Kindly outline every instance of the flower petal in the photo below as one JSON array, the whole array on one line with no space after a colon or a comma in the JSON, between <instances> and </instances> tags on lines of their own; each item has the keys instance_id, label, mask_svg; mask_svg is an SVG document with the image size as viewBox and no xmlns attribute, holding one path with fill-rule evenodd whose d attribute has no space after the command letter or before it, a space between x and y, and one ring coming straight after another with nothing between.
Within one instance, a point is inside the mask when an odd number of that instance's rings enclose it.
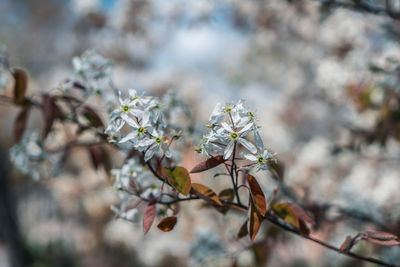
<instances>
[{"instance_id":1,"label":"flower petal","mask_svg":"<svg viewBox=\"0 0 400 267\"><path fill-rule=\"evenodd\" d=\"M241 136L244 136L248 134L244 132L247 132L253 125L253 123L250 123L248 124L241 129L238 133L243 135Z\"/></svg>"},{"instance_id":2,"label":"flower petal","mask_svg":"<svg viewBox=\"0 0 400 267\"><path fill-rule=\"evenodd\" d=\"M226 147L224 153L224 159L228 159L231 155L233 151L234 145L234 141L230 141Z\"/></svg>"},{"instance_id":3,"label":"flower petal","mask_svg":"<svg viewBox=\"0 0 400 267\"><path fill-rule=\"evenodd\" d=\"M239 137L238 142L241 144L248 150L253 153L256 153L257 152L257 148L250 142L244 139L245 138L240 138Z\"/></svg>"},{"instance_id":4,"label":"flower petal","mask_svg":"<svg viewBox=\"0 0 400 267\"><path fill-rule=\"evenodd\" d=\"M137 137L137 133L136 132L132 132L128 134L123 138L118 142L120 143L124 143L128 141Z\"/></svg>"},{"instance_id":5,"label":"flower petal","mask_svg":"<svg viewBox=\"0 0 400 267\"><path fill-rule=\"evenodd\" d=\"M252 161L256 162L258 159L255 155L247 153L242 153L242 156L250 161Z\"/></svg>"},{"instance_id":6,"label":"flower petal","mask_svg":"<svg viewBox=\"0 0 400 267\"><path fill-rule=\"evenodd\" d=\"M235 132L233 130L227 123L224 122L221 124L224 129L229 132L231 133Z\"/></svg>"}]
</instances>

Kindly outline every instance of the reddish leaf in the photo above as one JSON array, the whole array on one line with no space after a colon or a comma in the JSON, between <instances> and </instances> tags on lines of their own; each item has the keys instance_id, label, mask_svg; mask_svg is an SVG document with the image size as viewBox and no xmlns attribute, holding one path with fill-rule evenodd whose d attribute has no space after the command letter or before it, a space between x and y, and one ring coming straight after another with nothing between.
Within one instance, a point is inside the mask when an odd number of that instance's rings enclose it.
<instances>
[{"instance_id":1,"label":"reddish leaf","mask_svg":"<svg viewBox=\"0 0 400 267\"><path fill-rule=\"evenodd\" d=\"M262 220L262 216L260 215L255 207L254 203L252 201L250 211L250 219L249 234L252 241L254 241L255 238L260 228Z\"/></svg>"},{"instance_id":2,"label":"reddish leaf","mask_svg":"<svg viewBox=\"0 0 400 267\"><path fill-rule=\"evenodd\" d=\"M246 220L241 227L237 235L237 236L239 239L242 238L248 234L248 227L247 229L248 220Z\"/></svg>"},{"instance_id":3,"label":"reddish leaf","mask_svg":"<svg viewBox=\"0 0 400 267\"><path fill-rule=\"evenodd\" d=\"M44 94L43 96L42 94L42 112L44 116L45 122L45 126L43 136L44 139L47 136L51 129L55 119L59 119L63 117L63 114L60 108L56 103L53 97L49 96L51 95Z\"/></svg>"},{"instance_id":4,"label":"reddish leaf","mask_svg":"<svg viewBox=\"0 0 400 267\"><path fill-rule=\"evenodd\" d=\"M393 246L400 245L400 238L395 235L390 233L382 232L366 232L362 234L362 239L363 239L376 244L386 246Z\"/></svg>"},{"instance_id":5,"label":"reddish leaf","mask_svg":"<svg viewBox=\"0 0 400 267\"><path fill-rule=\"evenodd\" d=\"M97 170L99 170L98 169L102 162L102 151L100 147L98 146L93 145L89 145L87 148L90 155L91 160L93 168Z\"/></svg>"},{"instance_id":6,"label":"reddish leaf","mask_svg":"<svg viewBox=\"0 0 400 267\"><path fill-rule=\"evenodd\" d=\"M21 139L25 130L28 116L29 108L25 108L21 110L16 119L14 123L14 134L15 142L18 143Z\"/></svg>"},{"instance_id":7,"label":"reddish leaf","mask_svg":"<svg viewBox=\"0 0 400 267\"><path fill-rule=\"evenodd\" d=\"M161 221L157 226L160 230L164 232L168 232L172 230L173 230L174 226L176 225L177 219L175 216L170 216L172 217L167 217L162 219Z\"/></svg>"},{"instance_id":8,"label":"reddish leaf","mask_svg":"<svg viewBox=\"0 0 400 267\"><path fill-rule=\"evenodd\" d=\"M234 198L235 194L234 190L230 188L222 190L218 195L218 197L221 201L227 201L232 202ZM215 205L215 207L220 213L225 214L228 212L231 207L230 206L230 205L222 203L223 204L224 204L223 206L217 205Z\"/></svg>"},{"instance_id":9,"label":"reddish leaf","mask_svg":"<svg viewBox=\"0 0 400 267\"><path fill-rule=\"evenodd\" d=\"M354 243L352 238L351 236L347 236L345 240L341 245L339 249L340 254L341 253L344 253L349 252L352 247L353 247L355 243Z\"/></svg>"},{"instance_id":10,"label":"reddish leaf","mask_svg":"<svg viewBox=\"0 0 400 267\"><path fill-rule=\"evenodd\" d=\"M191 173L197 173L205 171L215 167L221 164L225 161L221 155L217 155L219 156L212 157L196 165L190 172Z\"/></svg>"},{"instance_id":11,"label":"reddish leaf","mask_svg":"<svg viewBox=\"0 0 400 267\"><path fill-rule=\"evenodd\" d=\"M156 203L157 202L153 201L149 203L145 210L145 211L143 219L143 229L145 235L150 229L154 221L156 214Z\"/></svg>"},{"instance_id":12,"label":"reddish leaf","mask_svg":"<svg viewBox=\"0 0 400 267\"><path fill-rule=\"evenodd\" d=\"M248 180L252 197L253 202L257 210L261 215L265 215L266 211L266 202L263 191L262 190L257 181L253 176L249 174L248 176Z\"/></svg>"},{"instance_id":13,"label":"reddish leaf","mask_svg":"<svg viewBox=\"0 0 400 267\"><path fill-rule=\"evenodd\" d=\"M222 205L222 204L215 192L211 189L206 186L196 183L192 183L192 192L198 196L203 199L211 202L215 204Z\"/></svg>"},{"instance_id":14,"label":"reddish leaf","mask_svg":"<svg viewBox=\"0 0 400 267\"><path fill-rule=\"evenodd\" d=\"M191 187L191 181L189 173L184 167L179 167L179 166L172 169L164 168L165 172L168 178L169 183L178 191L184 195L186 196L189 194Z\"/></svg>"},{"instance_id":15,"label":"reddish leaf","mask_svg":"<svg viewBox=\"0 0 400 267\"><path fill-rule=\"evenodd\" d=\"M83 111L83 114L86 119L90 122L91 126L96 127L96 128L99 127L105 128L104 127L103 123L99 115L91 108L87 106L86 105Z\"/></svg>"},{"instance_id":16,"label":"reddish leaf","mask_svg":"<svg viewBox=\"0 0 400 267\"><path fill-rule=\"evenodd\" d=\"M15 69L13 73L14 79L15 79L14 92L14 103L18 105L22 105L24 103L26 90L27 88L27 82L28 78L26 73L23 70L19 69Z\"/></svg>"},{"instance_id":17,"label":"reddish leaf","mask_svg":"<svg viewBox=\"0 0 400 267\"><path fill-rule=\"evenodd\" d=\"M269 165L271 169L274 174L274 177L281 181L283 181L284 175L284 170L285 172L284 166L283 164L278 161L278 162L271 161L270 160Z\"/></svg>"},{"instance_id":18,"label":"reddish leaf","mask_svg":"<svg viewBox=\"0 0 400 267\"><path fill-rule=\"evenodd\" d=\"M292 209L299 219L300 219L305 222L309 223L313 225L315 224L315 221L301 208L295 204L291 203L287 203L291 209Z\"/></svg>"}]
</instances>

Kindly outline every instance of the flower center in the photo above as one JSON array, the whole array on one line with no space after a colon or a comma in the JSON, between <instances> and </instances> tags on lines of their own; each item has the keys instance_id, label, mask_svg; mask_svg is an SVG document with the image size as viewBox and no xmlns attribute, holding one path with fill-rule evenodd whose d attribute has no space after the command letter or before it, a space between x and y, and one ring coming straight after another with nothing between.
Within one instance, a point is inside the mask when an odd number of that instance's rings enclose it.
<instances>
[{"instance_id":1,"label":"flower center","mask_svg":"<svg viewBox=\"0 0 400 267\"><path fill-rule=\"evenodd\" d=\"M239 136L238 133L234 132L233 131L230 135L231 139L233 140L237 140Z\"/></svg>"},{"instance_id":2,"label":"flower center","mask_svg":"<svg viewBox=\"0 0 400 267\"><path fill-rule=\"evenodd\" d=\"M143 127L139 127L137 131L139 135L143 134L146 130L147 129Z\"/></svg>"},{"instance_id":3,"label":"flower center","mask_svg":"<svg viewBox=\"0 0 400 267\"><path fill-rule=\"evenodd\" d=\"M155 140L155 141L157 144L161 144L162 140L160 137L157 137Z\"/></svg>"},{"instance_id":4,"label":"flower center","mask_svg":"<svg viewBox=\"0 0 400 267\"><path fill-rule=\"evenodd\" d=\"M128 105L124 105L122 108L122 109L124 112L128 112L130 108Z\"/></svg>"},{"instance_id":5,"label":"flower center","mask_svg":"<svg viewBox=\"0 0 400 267\"><path fill-rule=\"evenodd\" d=\"M257 161L260 165L261 164L266 162L266 158L265 160L264 158L260 156L260 158L259 156Z\"/></svg>"}]
</instances>

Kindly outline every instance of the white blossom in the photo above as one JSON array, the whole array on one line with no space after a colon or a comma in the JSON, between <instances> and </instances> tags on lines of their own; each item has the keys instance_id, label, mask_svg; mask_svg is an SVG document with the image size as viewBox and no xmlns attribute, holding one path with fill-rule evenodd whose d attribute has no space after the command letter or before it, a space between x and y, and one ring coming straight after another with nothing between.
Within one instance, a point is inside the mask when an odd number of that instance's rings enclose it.
<instances>
[{"instance_id":1,"label":"white blossom","mask_svg":"<svg viewBox=\"0 0 400 267\"><path fill-rule=\"evenodd\" d=\"M269 167L269 163L271 162L275 162L276 164L276 159L273 154L268 151L269 150L264 149L264 150L260 152L255 155L251 154L247 154L243 153L243 157L255 164L251 166L257 166L257 171L262 170L267 170Z\"/></svg>"}]
</instances>

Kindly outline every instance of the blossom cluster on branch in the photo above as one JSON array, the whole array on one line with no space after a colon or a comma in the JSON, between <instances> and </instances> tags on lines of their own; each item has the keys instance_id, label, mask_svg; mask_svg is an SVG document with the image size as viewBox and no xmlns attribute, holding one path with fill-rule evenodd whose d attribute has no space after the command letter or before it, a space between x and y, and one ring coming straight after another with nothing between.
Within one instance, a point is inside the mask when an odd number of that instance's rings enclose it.
<instances>
[{"instance_id":1,"label":"blossom cluster on branch","mask_svg":"<svg viewBox=\"0 0 400 267\"><path fill-rule=\"evenodd\" d=\"M146 206L142 219L143 232L147 233L159 217L158 229L165 232L171 231L178 222L179 206L184 202L197 200L220 213L237 212L243 217L243 224L237 235L238 239L248 236L252 242L257 238L263 222L267 222L280 228L350 257L387 266L397 266L377 259L353 253L351 249L362 240L385 246L399 246L400 240L395 234L377 231L368 231L347 237L339 249L312 236L318 213L309 213L302 203L278 200L279 189L289 191L283 181L281 164L266 147L261 135L259 123L255 112L247 108L243 100L233 103L217 104L205 125L206 133L198 132L188 106L176 92L170 91L160 97L146 96L131 88L126 92L118 90L111 79L113 63L93 51L89 51L73 59L74 74L58 87L62 90L54 94L42 94L40 100L27 94L28 75L22 70L10 68L3 63L4 72L13 75L14 85L11 94L6 93L0 98L9 104L17 106L20 110L14 125L15 144L10 150L10 159L18 170L37 179L45 174L54 177L54 169L61 170L63 165L74 149L80 148L88 151L94 169L102 168L114 178L114 186L121 200L119 206L110 206L116 217L132 222L137 222L140 214L138 207L143 202ZM220 173L232 185L218 192L204 184L192 182L191 174L204 172L216 168L223 169ZM202 135L196 142L195 150L206 157L189 171L181 162L186 147L193 146L192 140ZM37 108L43 115L43 133L25 131L29 112ZM275 179L282 183L267 197L257 175L261 171L269 171ZM124 157L115 169L110 158L110 148L123 151ZM100 100L100 109L107 110L108 118L101 118L98 107L94 108L88 104L91 97ZM68 141L58 138L68 125L73 125L75 130L68 133ZM222 246L216 245L217 240L211 240L218 253L223 251ZM199 243L203 242L204 236L200 236Z\"/></svg>"}]
</instances>

